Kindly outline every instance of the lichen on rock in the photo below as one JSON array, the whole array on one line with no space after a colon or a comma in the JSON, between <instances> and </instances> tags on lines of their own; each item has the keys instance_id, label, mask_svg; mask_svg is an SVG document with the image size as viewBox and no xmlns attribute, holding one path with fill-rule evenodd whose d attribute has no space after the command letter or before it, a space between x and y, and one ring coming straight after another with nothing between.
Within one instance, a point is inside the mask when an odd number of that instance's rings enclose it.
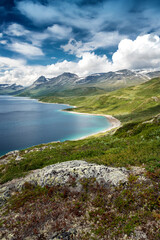
<instances>
[{"instance_id":1,"label":"lichen on rock","mask_svg":"<svg viewBox=\"0 0 160 240\"><path fill-rule=\"evenodd\" d=\"M98 183L103 183L104 185L115 186L122 182L127 182L128 172L125 168L115 168L86 162L86 161L75 160L73 161L69 161L55 164L42 168L44 169L39 169L35 170L24 178L13 180L12 181L2 185L0 188L0 204L3 204L5 200L11 195L12 191L18 190L19 191L21 190L25 182L32 183L30 184L42 186L64 185L68 182L70 177L74 178L77 184L80 184L79 180L85 178L89 179L90 178L95 178Z\"/></svg>"}]
</instances>

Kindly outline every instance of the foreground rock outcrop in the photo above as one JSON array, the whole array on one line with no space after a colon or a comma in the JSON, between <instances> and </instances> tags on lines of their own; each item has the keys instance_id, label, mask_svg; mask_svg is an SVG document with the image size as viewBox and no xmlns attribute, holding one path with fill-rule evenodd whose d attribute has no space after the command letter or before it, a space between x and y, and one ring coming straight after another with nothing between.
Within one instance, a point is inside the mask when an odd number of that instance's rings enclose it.
<instances>
[{"instance_id":1,"label":"foreground rock outcrop","mask_svg":"<svg viewBox=\"0 0 160 240\"><path fill-rule=\"evenodd\" d=\"M16 179L2 185L0 189L1 200L0 223L0 239L7 240L67 240L88 240L92 239L103 240L141 240L145 239L147 240L158 239L160 222L159 215L159 183L147 177L147 173L145 169L141 167L131 167L129 171L124 168L114 168L76 160L56 164L48 166L42 169L38 169L31 172L25 177L20 179ZM7 200L11 195L11 199Z\"/></svg>"},{"instance_id":2,"label":"foreground rock outcrop","mask_svg":"<svg viewBox=\"0 0 160 240\"><path fill-rule=\"evenodd\" d=\"M83 161L75 160L73 161L69 161L61 163L54 164L46 167L42 169L35 170L24 178L17 179L2 185L0 188L0 204L2 205L12 194L12 192L19 191L23 188L24 183L28 182L34 185L44 186L65 185L68 183L70 178L74 178L76 183L76 188L81 190L81 186L79 180L85 178L94 178L98 183L102 183L107 186L115 186L122 182L127 182L128 172L125 168L119 168L107 167L103 165L99 165Z\"/></svg>"}]
</instances>

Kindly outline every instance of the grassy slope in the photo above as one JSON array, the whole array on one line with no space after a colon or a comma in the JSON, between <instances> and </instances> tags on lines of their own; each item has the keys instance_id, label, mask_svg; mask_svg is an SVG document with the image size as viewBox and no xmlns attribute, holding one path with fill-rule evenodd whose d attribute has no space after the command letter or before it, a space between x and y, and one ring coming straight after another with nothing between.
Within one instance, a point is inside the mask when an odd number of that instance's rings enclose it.
<instances>
[{"instance_id":1,"label":"grassy slope","mask_svg":"<svg viewBox=\"0 0 160 240\"><path fill-rule=\"evenodd\" d=\"M122 89L106 95L74 98L60 98L48 97L41 99L50 102L55 101L79 105L77 111L111 114L115 115L124 122L132 119L132 124L125 125L113 135L101 136L96 138L94 137L79 141L72 141L61 143L53 144L55 148L50 150L48 149L41 152L33 152L25 155L23 150L21 153L24 158L20 163L14 161L7 165L0 168L0 183L5 182L14 178L22 176L27 172L33 169L41 168L48 165L58 162L77 159L84 159L102 164L115 166L144 165L151 170L158 169L159 167L158 163L160 159L160 130L159 123L157 122L143 124L144 120L149 119L159 113L160 113L160 78L156 78L143 84L133 87Z\"/></svg>"},{"instance_id":2,"label":"grassy slope","mask_svg":"<svg viewBox=\"0 0 160 240\"><path fill-rule=\"evenodd\" d=\"M105 165L109 166L122 167L139 166L143 165L148 171L150 175L154 177L158 180L159 179L160 159L160 116L155 118L153 122L142 123L140 122L134 123L130 123L125 125L121 128L113 135L101 135L98 137L91 137L83 140L75 141L68 141L61 143L53 143L47 144L48 148L42 151L40 149L41 146L38 146L39 151L32 151L26 154L25 151L21 151L20 153L23 158L20 162L15 161L13 157L11 162L6 165L1 165L0 170L0 183L3 183L12 179L23 176L28 172L32 170L45 167L45 166L59 162L78 159ZM34 150L34 147L30 148Z\"/></svg>"},{"instance_id":3,"label":"grassy slope","mask_svg":"<svg viewBox=\"0 0 160 240\"><path fill-rule=\"evenodd\" d=\"M35 188L32 186L21 193L17 194L11 198L9 208L4 214L0 215L0 229L4 231L7 235L9 230L21 239L34 234L40 233L41 226L50 223L54 232L66 228L67 229L74 227L71 223L76 222L77 226L87 226L91 230L86 233L80 235L77 239L125 239L124 234L128 236L127 240L137 227L146 233L147 239L151 240L160 238L159 228L160 214L159 208L160 200L159 192L160 182L160 113L160 94L160 78L156 78L143 84L133 87L118 90L109 94L85 97L56 98L52 96L41 99L42 101L69 103L78 106L77 111L110 114L117 116L121 121L130 123L125 124L112 135L108 134L101 134L96 137L91 137L77 141L68 141L61 143L48 143L46 149L41 152L41 145L37 146L35 151L31 151L34 147L30 148L28 154L23 150L19 152L23 158L18 163L13 156L7 165L0 165L0 184L16 178L21 177L34 169L42 168L48 165L65 161L79 159L106 165L110 166L121 167L141 166L146 168L149 179L144 181L135 176L130 175L128 184L120 186L114 189L107 189L102 186L93 187L90 179L84 182L83 191L75 194L73 199L73 194L66 186L64 188ZM152 118L153 121L143 122ZM63 215L64 222L61 217L58 217ZM56 219L53 224L52 219Z\"/></svg>"},{"instance_id":4,"label":"grassy slope","mask_svg":"<svg viewBox=\"0 0 160 240\"><path fill-rule=\"evenodd\" d=\"M58 98L53 96L45 97L41 98L42 101L50 102L69 103L78 107L75 111L85 112L110 114L115 116L123 122L142 120L149 118L160 112L160 78L156 78L144 83L139 85L118 90L107 94L85 97L77 97L67 98L69 97Z\"/></svg>"},{"instance_id":5,"label":"grassy slope","mask_svg":"<svg viewBox=\"0 0 160 240\"><path fill-rule=\"evenodd\" d=\"M34 98L32 97L38 98L46 95L49 96L55 96L60 97L69 96L67 97L76 96L87 96L99 94L103 94L107 92L106 91L98 87L89 87L83 86L85 87L77 88L62 90L50 89L45 87L40 89L36 88L32 90L26 90L18 95L21 96L28 96Z\"/></svg>"},{"instance_id":6,"label":"grassy slope","mask_svg":"<svg viewBox=\"0 0 160 240\"><path fill-rule=\"evenodd\" d=\"M160 78L156 78L143 84L133 87L122 89L106 95L74 98L60 98L48 97L41 99L45 101L52 102L56 101L78 105L77 111L111 114L118 116L118 118L124 122L132 120L133 124L129 124L125 126L114 135L112 136L102 136L98 138L89 138L85 140L61 143L55 144L55 149L49 150L49 149L42 152L34 152L26 155L22 150L22 154L24 158L20 163L14 161L7 165L0 168L0 183L5 182L14 178L22 176L27 172L33 169L40 168L53 163L69 160L79 159L83 159L107 165L118 166L140 165L144 163L146 167L153 165L153 169L158 167L156 167L160 157L160 153L159 149L160 145L160 131L158 123L154 123L143 124L144 120L149 119L153 117L160 112ZM120 131L124 133L121 135L117 135Z\"/></svg>"}]
</instances>

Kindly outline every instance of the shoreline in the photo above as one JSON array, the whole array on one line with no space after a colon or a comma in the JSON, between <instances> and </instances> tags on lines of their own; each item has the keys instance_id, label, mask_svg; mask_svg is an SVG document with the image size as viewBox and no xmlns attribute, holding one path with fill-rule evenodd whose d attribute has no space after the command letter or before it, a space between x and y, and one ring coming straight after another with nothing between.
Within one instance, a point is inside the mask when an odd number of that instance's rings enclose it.
<instances>
[{"instance_id":1,"label":"shoreline","mask_svg":"<svg viewBox=\"0 0 160 240\"><path fill-rule=\"evenodd\" d=\"M107 119L111 125L111 126L101 131L99 131L96 133L90 134L83 137L78 138L71 140L74 141L81 140L89 137L92 136L96 135L100 133L104 133L109 131L115 128L117 128L121 126L121 122L117 119L111 115L100 114L92 113L84 113L72 111L68 111L64 109L63 109L59 111L63 111L69 113L78 114L99 116L103 116L103 117L107 118ZM70 104L66 103L67 104L63 103L49 103L41 101L38 100L38 102L45 104L57 104L64 105L68 106L72 108L77 108L77 106L71 106ZM67 141L66 139L65 141Z\"/></svg>"},{"instance_id":2,"label":"shoreline","mask_svg":"<svg viewBox=\"0 0 160 240\"><path fill-rule=\"evenodd\" d=\"M65 111L65 112L74 114L87 115L102 116L106 118L107 118L107 119L111 125L111 126L101 131L99 131L96 133L90 134L86 136L75 139L72 141L76 141L80 140L96 135L100 133L104 133L109 131L115 128L117 128L121 126L121 122L117 119L111 115L100 114L92 113L94 114L90 113L79 113L81 112L68 111L64 109L65 110L61 110L61 111ZM77 108L75 105L74 108ZM67 105L71 106L68 104L67 104Z\"/></svg>"},{"instance_id":3,"label":"shoreline","mask_svg":"<svg viewBox=\"0 0 160 240\"><path fill-rule=\"evenodd\" d=\"M110 122L111 126L105 129L106 130L99 131L96 133L90 134L86 136L76 139L72 140L74 141L86 138L97 134L106 132L111 130L115 128L117 128L121 126L121 122L117 119L111 115L102 114L90 113L84 113L72 111L68 111L64 109L59 110L62 111L69 113L78 114L88 115L101 116L106 117L109 122ZM72 108L77 108L77 106L71 106L70 104L66 103L67 104L63 103L53 103L40 101L39 99L34 99L43 104L56 104L68 106ZM57 142L59 142L58 140Z\"/></svg>"},{"instance_id":4,"label":"shoreline","mask_svg":"<svg viewBox=\"0 0 160 240\"><path fill-rule=\"evenodd\" d=\"M84 113L72 111L68 111L66 110L67 108L66 109L62 109L59 111L62 111L73 114L87 115L102 116L106 118L107 118L107 119L111 125L107 128L103 130L90 134L87 135L82 137L69 140L69 138L67 141L67 139L63 141L53 141L55 143L69 141L76 141L84 139L89 137L94 136L98 134L107 132L115 128L117 128L121 126L121 122L117 119L111 115L100 114L92 113ZM72 108L77 108L77 106L71 106L70 104L60 103L50 103L39 101L38 99L34 99L43 104L56 104L68 106ZM27 149L28 148L23 148L25 149L16 150L18 149L11 151L10 151L3 155L0 155L0 159L1 158L6 155L10 153L15 151L19 151ZM50 142L44 143L40 143L43 144L47 144L52 143L52 141ZM33 145L36 146L41 145L39 144L37 145ZM32 145L31 147L33 147Z\"/></svg>"}]
</instances>

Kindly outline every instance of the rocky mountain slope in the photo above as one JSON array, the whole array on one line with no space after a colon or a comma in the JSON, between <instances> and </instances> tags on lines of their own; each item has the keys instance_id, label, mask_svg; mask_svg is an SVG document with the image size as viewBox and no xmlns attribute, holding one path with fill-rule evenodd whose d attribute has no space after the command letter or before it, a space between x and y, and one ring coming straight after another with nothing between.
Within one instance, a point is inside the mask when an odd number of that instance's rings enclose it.
<instances>
[{"instance_id":1,"label":"rocky mountain slope","mask_svg":"<svg viewBox=\"0 0 160 240\"><path fill-rule=\"evenodd\" d=\"M134 85L145 82L150 79L149 75L125 69L118 71L114 72L102 73L93 74L83 78L81 78L75 74L69 73L64 73L56 77L52 78L45 78L43 75L39 78L29 87L20 95L22 96L28 96L39 97L48 95L65 96L82 96L87 95L100 94L104 92L112 91L120 88Z\"/></svg>"},{"instance_id":2,"label":"rocky mountain slope","mask_svg":"<svg viewBox=\"0 0 160 240\"><path fill-rule=\"evenodd\" d=\"M11 95L20 93L20 92L24 90L24 87L20 85L13 84L9 85L11 84L0 84L0 95L11 94Z\"/></svg>"},{"instance_id":3,"label":"rocky mountain slope","mask_svg":"<svg viewBox=\"0 0 160 240\"><path fill-rule=\"evenodd\" d=\"M100 73L92 74L88 76L82 78L77 75L72 73L66 72L56 77L50 78L46 78L45 76L41 76L30 86L24 89L22 86L14 84L12 85L4 84L0 84L0 94L18 94L21 96L39 97L52 95L53 96L82 96L100 94L107 92L113 91L117 89L122 88L129 86L133 86L145 82L154 77L160 77L160 71L151 72L139 71L133 71L124 69L118 71L112 72L112 71L105 73Z\"/></svg>"}]
</instances>

